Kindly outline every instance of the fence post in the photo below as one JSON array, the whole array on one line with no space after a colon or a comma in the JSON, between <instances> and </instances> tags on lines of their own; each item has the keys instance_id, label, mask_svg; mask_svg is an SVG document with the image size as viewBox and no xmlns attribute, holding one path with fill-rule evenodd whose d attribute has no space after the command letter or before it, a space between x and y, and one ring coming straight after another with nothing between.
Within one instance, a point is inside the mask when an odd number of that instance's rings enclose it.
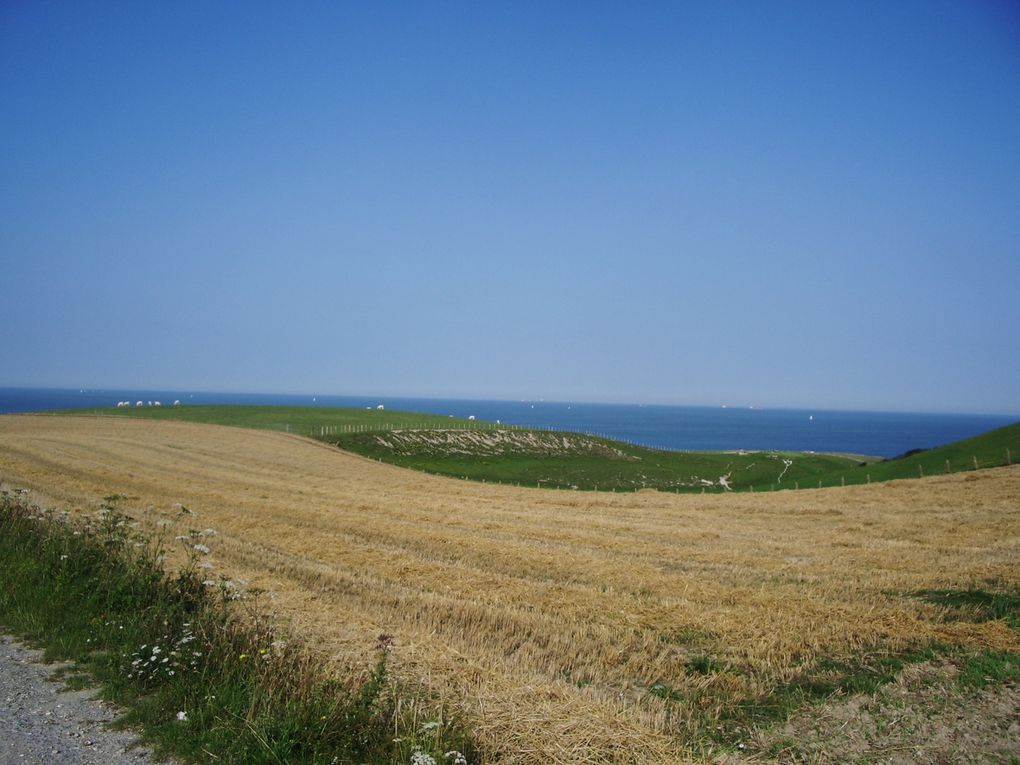
<instances>
[{"instance_id":1,"label":"fence post","mask_svg":"<svg viewBox=\"0 0 1020 765\"><path fill-rule=\"evenodd\" d=\"M974 457L972 454L972 458L975 471L976 470L978 469L978 462L975 455Z\"/></svg>"},{"instance_id":2,"label":"fence post","mask_svg":"<svg viewBox=\"0 0 1020 765\"><path fill-rule=\"evenodd\" d=\"M918 466L919 477L923 478L924 476L923 466L919 463Z\"/></svg>"}]
</instances>

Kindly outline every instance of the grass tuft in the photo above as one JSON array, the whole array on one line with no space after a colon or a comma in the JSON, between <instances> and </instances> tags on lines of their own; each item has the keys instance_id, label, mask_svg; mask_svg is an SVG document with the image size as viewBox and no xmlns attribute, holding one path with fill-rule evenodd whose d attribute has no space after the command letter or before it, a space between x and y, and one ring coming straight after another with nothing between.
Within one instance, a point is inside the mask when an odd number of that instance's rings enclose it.
<instances>
[{"instance_id":1,"label":"grass tuft","mask_svg":"<svg viewBox=\"0 0 1020 765\"><path fill-rule=\"evenodd\" d=\"M1011 629L1020 629L1020 594L1005 592L992 592L975 588L965 590L953 589L921 590L912 594L934 604L944 606L949 609L947 616L950 620L979 622L997 620L1003 620Z\"/></svg>"},{"instance_id":2,"label":"grass tuft","mask_svg":"<svg viewBox=\"0 0 1020 765\"><path fill-rule=\"evenodd\" d=\"M968 658L956 680L958 686L962 688L985 688L988 684L1020 680L1020 654L1009 652L987 650L979 654Z\"/></svg>"}]
</instances>

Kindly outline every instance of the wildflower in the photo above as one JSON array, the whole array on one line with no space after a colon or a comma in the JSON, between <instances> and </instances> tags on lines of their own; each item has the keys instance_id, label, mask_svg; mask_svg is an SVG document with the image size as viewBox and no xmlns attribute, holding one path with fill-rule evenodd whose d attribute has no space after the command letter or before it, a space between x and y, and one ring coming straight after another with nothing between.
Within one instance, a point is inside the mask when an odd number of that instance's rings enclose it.
<instances>
[{"instance_id":1,"label":"wildflower","mask_svg":"<svg viewBox=\"0 0 1020 765\"><path fill-rule=\"evenodd\" d=\"M239 655L239 659L242 660L246 659L250 656L246 653L242 653Z\"/></svg>"},{"instance_id":2,"label":"wildflower","mask_svg":"<svg viewBox=\"0 0 1020 765\"><path fill-rule=\"evenodd\" d=\"M422 732L437 729L440 725L440 721L428 721L421 726Z\"/></svg>"},{"instance_id":3,"label":"wildflower","mask_svg":"<svg viewBox=\"0 0 1020 765\"><path fill-rule=\"evenodd\" d=\"M430 755L417 748L411 756L411 765L437 765L436 760Z\"/></svg>"},{"instance_id":4,"label":"wildflower","mask_svg":"<svg viewBox=\"0 0 1020 765\"><path fill-rule=\"evenodd\" d=\"M176 715L176 720L183 722L187 721L187 715L186 711L179 711Z\"/></svg>"},{"instance_id":5,"label":"wildflower","mask_svg":"<svg viewBox=\"0 0 1020 765\"><path fill-rule=\"evenodd\" d=\"M451 765L468 765L467 758L460 752L455 750L444 753L445 758L451 761Z\"/></svg>"},{"instance_id":6,"label":"wildflower","mask_svg":"<svg viewBox=\"0 0 1020 765\"><path fill-rule=\"evenodd\" d=\"M206 554L210 553L210 548L203 544L194 544L192 548L201 553Z\"/></svg>"}]
</instances>

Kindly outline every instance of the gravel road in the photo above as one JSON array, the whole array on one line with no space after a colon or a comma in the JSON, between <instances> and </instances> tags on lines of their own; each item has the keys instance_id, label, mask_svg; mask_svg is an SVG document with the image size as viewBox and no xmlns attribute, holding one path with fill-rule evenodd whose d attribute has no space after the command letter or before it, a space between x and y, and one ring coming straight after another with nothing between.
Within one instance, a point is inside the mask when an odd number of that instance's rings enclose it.
<instances>
[{"instance_id":1,"label":"gravel road","mask_svg":"<svg viewBox=\"0 0 1020 765\"><path fill-rule=\"evenodd\" d=\"M76 765L155 765L158 761L147 748L138 746L138 737L130 732L110 730L105 724L117 718L117 709L106 702L96 699L94 691L65 691L61 682L51 677L60 665L41 664L42 652L26 648L8 637L0 634L0 765L50 765L54 763Z\"/></svg>"}]
</instances>

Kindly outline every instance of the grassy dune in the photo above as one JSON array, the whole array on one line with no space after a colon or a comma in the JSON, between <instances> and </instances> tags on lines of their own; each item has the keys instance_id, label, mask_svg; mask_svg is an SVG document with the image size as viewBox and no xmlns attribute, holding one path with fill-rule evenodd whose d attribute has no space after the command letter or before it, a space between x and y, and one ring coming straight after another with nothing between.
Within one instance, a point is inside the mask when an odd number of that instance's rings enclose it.
<instances>
[{"instance_id":1,"label":"grassy dune","mask_svg":"<svg viewBox=\"0 0 1020 765\"><path fill-rule=\"evenodd\" d=\"M394 468L282 433L121 418L7 416L0 418L0 477L45 505L90 509L115 490L138 522L173 533L211 526L210 571L264 590L283 624L304 636L340 680L362 678L373 664L381 634L393 643L387 666L394 681L414 690L422 718L465 724L490 763L702 762L754 740L753 734L815 699L878 687L911 662L942 656L985 677L1010 678L1020 646L1015 609L1020 591L1020 467L824 491L692 495L545 491L463 482ZM181 521L175 503L190 507L195 517Z\"/></svg>"}]
</instances>

